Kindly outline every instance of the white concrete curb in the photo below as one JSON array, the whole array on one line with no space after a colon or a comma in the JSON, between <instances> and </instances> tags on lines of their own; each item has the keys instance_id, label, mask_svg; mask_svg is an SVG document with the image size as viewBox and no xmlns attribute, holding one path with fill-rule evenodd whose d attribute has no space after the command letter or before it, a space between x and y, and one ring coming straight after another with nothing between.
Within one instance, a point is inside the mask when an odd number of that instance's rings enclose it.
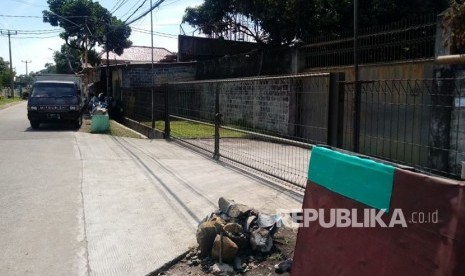
<instances>
[{"instance_id":1,"label":"white concrete curb","mask_svg":"<svg viewBox=\"0 0 465 276\"><path fill-rule=\"evenodd\" d=\"M137 135L142 139L148 139L148 137L128 127L122 124L121 124L114 120L110 120L114 123L117 124L121 127Z\"/></svg>"}]
</instances>

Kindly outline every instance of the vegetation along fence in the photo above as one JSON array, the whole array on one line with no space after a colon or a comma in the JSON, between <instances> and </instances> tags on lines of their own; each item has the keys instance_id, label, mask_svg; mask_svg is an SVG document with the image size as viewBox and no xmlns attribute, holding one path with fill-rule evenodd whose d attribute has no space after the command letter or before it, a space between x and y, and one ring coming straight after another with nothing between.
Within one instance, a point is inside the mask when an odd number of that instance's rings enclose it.
<instances>
[{"instance_id":1,"label":"vegetation along fence","mask_svg":"<svg viewBox=\"0 0 465 276\"><path fill-rule=\"evenodd\" d=\"M358 142L358 153L413 167L424 171L456 177L460 175L461 160L465 161L465 123L461 122L465 116L465 87L463 79L447 78L415 80L391 80L361 81L360 109L354 110L356 100L353 83L344 81L344 74L304 74L300 75L182 82L172 83L152 88L127 88L122 90L126 116L163 132L166 136L188 144L214 156L249 167L272 176L303 187L306 181L310 150L313 144L323 144L353 151ZM358 136L354 136L354 125L360 129Z\"/></svg>"}]
</instances>

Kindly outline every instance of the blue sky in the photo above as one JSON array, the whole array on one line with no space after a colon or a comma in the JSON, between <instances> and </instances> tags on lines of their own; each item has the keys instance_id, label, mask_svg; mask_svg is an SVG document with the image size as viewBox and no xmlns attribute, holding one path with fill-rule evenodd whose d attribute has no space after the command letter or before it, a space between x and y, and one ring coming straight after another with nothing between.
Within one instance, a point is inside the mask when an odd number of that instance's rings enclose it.
<instances>
[{"instance_id":1,"label":"blue sky","mask_svg":"<svg viewBox=\"0 0 465 276\"><path fill-rule=\"evenodd\" d=\"M46 0L2 0L0 12L0 29L19 30L21 34L11 36L13 66L18 74L26 74L26 64L20 61L33 61L28 64L28 71L38 71L44 68L44 63L53 62L53 50L58 50L64 41L57 37L60 29L43 22L41 18L42 11L48 8ZM155 9L153 14L154 30L158 35L154 35L154 46L166 48L171 51L177 52L177 38L172 36L180 33L180 25L185 9L189 6L196 6L201 4L204 0L166 0L159 8ZM104 7L112 11L117 3L125 3L113 14L124 21L144 0L102 0L98 2ZM150 46L150 35L133 29L130 39L134 45ZM0 36L0 56L5 60L9 61L8 40L7 36ZM150 30L150 14L130 26L139 29ZM149 8L151 0L146 0L144 5L132 18ZM186 34L191 34L193 30L188 25L183 25ZM11 16L22 16L20 17L9 17ZM44 34L35 34L39 32Z\"/></svg>"}]
</instances>

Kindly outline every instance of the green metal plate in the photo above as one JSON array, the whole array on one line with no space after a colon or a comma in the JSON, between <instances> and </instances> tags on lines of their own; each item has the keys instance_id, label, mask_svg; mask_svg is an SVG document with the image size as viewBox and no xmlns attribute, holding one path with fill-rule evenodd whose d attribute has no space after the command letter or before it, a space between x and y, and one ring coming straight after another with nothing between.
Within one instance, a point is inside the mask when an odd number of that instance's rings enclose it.
<instances>
[{"instance_id":1,"label":"green metal plate","mask_svg":"<svg viewBox=\"0 0 465 276\"><path fill-rule=\"evenodd\" d=\"M337 193L372 207L379 209L384 209L387 213L389 210L395 169L394 167L371 160L349 155L321 147L313 147L309 166L308 179L317 184Z\"/></svg>"}]
</instances>

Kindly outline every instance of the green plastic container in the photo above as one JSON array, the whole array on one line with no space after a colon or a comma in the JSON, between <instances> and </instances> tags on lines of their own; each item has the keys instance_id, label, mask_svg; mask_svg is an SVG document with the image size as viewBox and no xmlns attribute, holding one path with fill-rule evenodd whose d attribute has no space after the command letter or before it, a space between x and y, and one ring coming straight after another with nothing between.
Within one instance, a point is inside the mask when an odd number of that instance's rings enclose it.
<instances>
[{"instance_id":1,"label":"green plastic container","mask_svg":"<svg viewBox=\"0 0 465 276\"><path fill-rule=\"evenodd\" d=\"M99 133L108 131L110 126L109 123L109 116L107 115L93 115L91 121L91 133Z\"/></svg>"}]
</instances>

